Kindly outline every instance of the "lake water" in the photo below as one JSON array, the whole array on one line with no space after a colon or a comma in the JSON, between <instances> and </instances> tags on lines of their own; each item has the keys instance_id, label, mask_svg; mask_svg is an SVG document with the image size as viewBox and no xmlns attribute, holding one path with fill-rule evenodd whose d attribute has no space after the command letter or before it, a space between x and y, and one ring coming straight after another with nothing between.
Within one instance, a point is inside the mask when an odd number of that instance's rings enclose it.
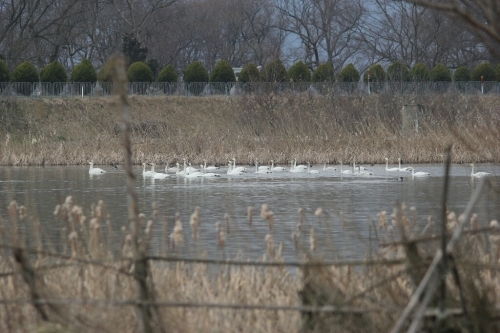
<instances>
[{"instance_id":1,"label":"lake water","mask_svg":"<svg viewBox=\"0 0 500 333\"><path fill-rule=\"evenodd\" d=\"M364 257L370 247L377 246L373 226L378 224L377 213L384 210L390 214L396 202L404 202L409 207L415 207L418 224L423 229L431 214L436 222L439 218L444 169L442 164L415 165L415 171L426 171L432 173L430 177L412 179L410 172L385 172L385 164L368 167L374 176L342 176L337 172L324 172L321 166L314 166L320 173L316 174L276 173L261 175L247 173L241 176L228 176L225 169L220 170L222 177L211 179L206 178L188 179L174 175L164 180L145 179L141 174L142 168L136 167L137 176L135 189L138 195L140 212L145 214L147 219L153 219L152 203L157 202L159 215L154 219L152 249L153 253L161 253L163 246L163 220L167 219L170 233L174 225L175 214L179 212L182 223L185 244L168 252L183 257L198 257L205 253L210 258L237 257L255 259L265 253L268 224L260 216L261 206L266 203L274 214L274 229L270 232L276 246L282 241L285 258L289 260L308 251L310 227L314 227L317 237L317 252L325 259L348 259ZM59 249L61 245L61 225L53 216L55 206L64 202L70 194L73 198L73 203L82 207L88 222L92 204L102 199L112 225L115 242L114 247L118 250L121 226L128 226L126 183L124 169L100 166L108 171L103 176L89 176L88 167L78 166L59 167L0 167L0 217L8 222L7 205L13 199L27 207L28 215L39 219L43 228L45 244ZM459 214L463 211L474 190L468 165L452 165L448 208ZM485 227L492 218L500 219L500 207L498 193L486 190L474 211L479 214L480 223ZM217 245L216 222L220 221L225 228L225 213L229 215L230 233L226 237L226 247L222 250ZM189 220L197 205L201 209L200 239L196 242L192 241ZM304 208L305 216L300 242L301 250L297 251L291 236L299 219L298 208ZM491 172L493 182L499 185L500 165L480 164L474 170ZM247 224L247 210L250 205L253 209L253 225ZM321 224L315 213L318 207L323 209ZM397 181L400 175L404 181Z\"/></svg>"}]
</instances>

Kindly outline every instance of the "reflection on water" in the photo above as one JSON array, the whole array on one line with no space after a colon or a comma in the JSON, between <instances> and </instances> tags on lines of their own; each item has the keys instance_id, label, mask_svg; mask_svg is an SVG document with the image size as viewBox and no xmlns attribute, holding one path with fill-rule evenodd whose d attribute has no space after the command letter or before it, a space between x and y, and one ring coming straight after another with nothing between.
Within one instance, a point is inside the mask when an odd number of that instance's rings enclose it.
<instances>
[{"instance_id":1,"label":"reflection on water","mask_svg":"<svg viewBox=\"0 0 500 333\"><path fill-rule=\"evenodd\" d=\"M405 202L408 207L416 207L418 225L426 226L429 214L436 220L439 216L444 167L438 164L416 165L414 170L431 172L430 177L412 179L409 172L385 172L385 166L374 166L369 169L375 175L366 177L346 175L342 176L337 172L324 172L321 167L318 174L293 174L288 172L265 175L247 174L237 177L227 175L221 170L222 178L187 179L173 175L165 180L144 179L140 174L142 170L137 168L136 190L139 198L139 210L146 215L146 220L153 219L153 251L160 254L164 237L163 224L166 219L170 233L174 227L175 214L179 212L183 227L185 245L169 251L179 256L188 257L200 256L203 250L212 258L240 256L255 259L265 253L266 244L265 237L269 232L268 224L260 216L261 207L265 202L274 215L274 228L271 232L275 244L283 243L283 251L286 258L291 260L297 254L291 236L299 219L298 208L304 208L305 218L300 239L301 255L309 249L309 235L311 227L315 229L318 241L317 251L324 258L335 258L342 259L363 257L371 246L377 245L372 226L377 225L377 212L384 210L390 214L395 202ZM119 247L121 228L128 225L126 182L124 170L107 168L107 174L100 176L89 176L87 167L0 167L0 217L8 221L6 207L11 199L26 206L30 216L38 217L44 230L45 243L55 248L61 246L61 225L53 215L55 206L64 202L66 196L72 195L74 204L82 206L88 222L90 218L91 205L102 199L111 222L115 241L115 250ZM462 212L473 191L470 176L470 167L463 165L452 165L448 208L458 213ZM485 226L491 219L500 217L500 207L497 195L492 191L486 191L475 210L479 214L480 222ZM197 205L201 209L200 240L194 243L191 239L189 220ZM224 226L226 212L229 218L230 232L226 237L226 247L222 250L217 247L216 222L221 221ZM486 171L500 175L500 166L482 164L476 166L476 170ZM247 211L249 206L253 207L253 224L247 225ZM158 208L158 216L154 218L152 205L156 201ZM320 206L322 210L321 219L314 213ZM492 178L498 185L498 176ZM398 181L398 176L403 176L403 181Z\"/></svg>"}]
</instances>

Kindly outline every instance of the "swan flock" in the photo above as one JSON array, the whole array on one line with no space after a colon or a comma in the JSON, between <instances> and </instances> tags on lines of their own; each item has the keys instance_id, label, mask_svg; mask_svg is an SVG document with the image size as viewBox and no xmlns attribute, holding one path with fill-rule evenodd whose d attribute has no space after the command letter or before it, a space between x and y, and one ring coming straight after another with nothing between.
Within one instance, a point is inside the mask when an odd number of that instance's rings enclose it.
<instances>
[{"instance_id":1,"label":"swan flock","mask_svg":"<svg viewBox=\"0 0 500 333\"><path fill-rule=\"evenodd\" d=\"M340 161L340 167L327 166L327 162L323 163L322 168L313 168L312 163L302 164L297 164L297 160L295 157L290 163L289 168L275 165L274 160L271 160L270 165L259 165L258 159L255 159L254 168L249 168L237 165L234 158L227 162L227 170L218 165L207 166L207 162L205 159L198 169L193 167L184 158L182 166L177 162L174 167L169 167L168 161L163 172L155 172L155 163L142 163L142 171L141 175L145 178L149 178L159 180L167 179L173 176L181 176L189 179L198 178L218 178L225 174L229 176L241 176L246 174L265 175L271 175L274 173L292 173L315 174L337 174L341 177L345 175L348 176L377 176L374 171L370 171L369 169L358 164L353 159L352 164L345 165ZM389 158L385 158L385 174L394 173L398 174L397 180L404 180L402 174L412 178L429 177L431 173L424 171L416 171L415 168L410 166L406 167L401 167L401 158L398 158L398 167L389 167ZM94 167L94 161L90 160L89 175L101 175L106 173L106 170ZM474 164L468 164L471 168L470 178L477 178L486 177L492 174L488 172L474 172ZM146 171L147 164L151 169ZM378 176L384 176L380 172Z\"/></svg>"}]
</instances>

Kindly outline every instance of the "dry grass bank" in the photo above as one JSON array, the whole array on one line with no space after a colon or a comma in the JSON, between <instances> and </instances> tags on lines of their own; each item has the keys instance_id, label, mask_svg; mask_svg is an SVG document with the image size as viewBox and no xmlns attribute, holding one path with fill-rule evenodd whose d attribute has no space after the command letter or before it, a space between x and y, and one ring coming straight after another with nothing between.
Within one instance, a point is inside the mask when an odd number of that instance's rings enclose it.
<instances>
[{"instance_id":1,"label":"dry grass bank","mask_svg":"<svg viewBox=\"0 0 500 333\"><path fill-rule=\"evenodd\" d=\"M131 97L133 162L137 164L147 161L159 164L180 161L185 158L198 165L204 158L210 163L226 164L228 159L235 157L239 163L253 163L255 157L264 164L273 159L278 163L285 164L297 157L299 162L324 163L350 162L355 159L361 163L384 163L385 156L395 162L399 156L407 163L442 162L444 149L450 143L454 144L453 162L500 162L500 96L469 96L448 94L422 97L415 101L399 96L340 97L296 96L202 97ZM82 164L92 159L98 164L122 163L123 157L120 118L115 98L73 99L48 98L44 99L2 99L0 106L0 165L37 165ZM422 104L426 110L419 121L419 131L402 132L401 105L415 102Z\"/></svg>"},{"instance_id":2,"label":"dry grass bank","mask_svg":"<svg viewBox=\"0 0 500 333\"><path fill-rule=\"evenodd\" d=\"M380 247L372 252L365 264L347 262L320 266L300 266L294 275L283 264L282 248L273 242L270 233L262 243L262 260L255 263L247 262L244 257L235 263L229 261L188 263L169 255L172 245L183 248L182 238L194 237L199 218L195 210L190 222L167 228L162 257L148 258L148 282L152 332L387 332L391 330L422 279L439 245L432 223L423 230L418 230L414 212L403 205L395 208L393 214L379 213L377 229ZM55 218L61 225L63 249L57 252L42 245L43 227L22 207L13 202L9 206L9 220L1 222L0 292L2 303L0 307L0 332L137 332L141 319L136 309L139 303L138 286L134 278L136 268L131 254L132 231L123 229L120 254L109 251L111 239L120 240L107 232L102 201L87 214L68 197L65 203L56 207ZM498 222L481 221L481 215L473 215L458 246L453 252L453 265L456 269L456 279L450 272L446 280L446 308L449 312L448 321L439 325L447 332L497 332L500 276L497 272L500 244ZM308 246L295 248L309 259L305 262L321 264L312 231L298 224L295 237ZM439 305L437 297L432 300L421 324L423 331L437 332L434 309ZM143 226L139 236L140 244L147 249L151 235L151 223L163 223L152 211L147 214L152 220ZM460 222L460 217L449 211L446 226L450 236ZM307 306L317 307L330 306L330 311L314 315L306 310ZM491 228L478 228L489 223Z\"/></svg>"}]
</instances>

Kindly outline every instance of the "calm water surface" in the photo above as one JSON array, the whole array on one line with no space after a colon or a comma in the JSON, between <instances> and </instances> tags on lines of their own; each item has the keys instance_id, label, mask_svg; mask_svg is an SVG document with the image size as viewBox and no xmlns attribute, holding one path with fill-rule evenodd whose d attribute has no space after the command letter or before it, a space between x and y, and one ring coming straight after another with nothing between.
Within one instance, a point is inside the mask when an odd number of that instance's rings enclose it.
<instances>
[{"instance_id":1,"label":"calm water surface","mask_svg":"<svg viewBox=\"0 0 500 333\"><path fill-rule=\"evenodd\" d=\"M325 258L345 259L362 257L376 242L372 227L377 221L377 212L384 210L389 214L397 201L404 202L410 207L416 207L417 220L421 227L426 226L429 214L438 219L443 182L444 166L440 164L415 165L416 171L426 171L432 173L430 177L412 179L410 172L385 172L385 165L377 165L369 168L374 175L363 177L346 175L341 178L339 172L323 172L322 167L316 167L320 174L275 173L267 175L246 174L242 176L228 176L225 169L219 170L223 177L211 179L187 179L173 175L165 180L144 179L140 174L143 170L136 167L137 176L135 189L138 195L140 212L145 214L147 219L153 219L152 203L157 202L159 209L159 215L154 222L153 251L159 254L163 245L163 219L167 219L171 231L174 225L175 213L179 213L183 224L185 245L172 250L175 255L187 257L200 256L203 250L212 258L240 256L255 259L264 254L266 245L265 237L269 230L267 224L260 216L260 208L265 202L274 213L275 226L272 232L275 245L282 243L286 259L293 259L296 253L291 236L299 219L298 208L305 209L305 221L300 244L308 250L310 226L314 227L318 236L318 252ZM114 238L118 241L122 226L127 226L127 204L125 172L121 169L116 170L106 166L99 166L109 171L101 176L89 176L87 167L70 166L66 167L0 167L0 217L8 221L6 206L13 199L27 207L29 215L39 219L44 230L44 242L56 248L61 245L61 224L56 221L53 214L55 206L63 203L66 197L72 195L74 203L83 207L85 216L89 217L92 204L102 199L113 227ZM449 209L459 213L463 211L474 189L470 176L470 168L466 165L452 165L449 204ZM486 225L491 219L500 217L499 195L486 190L475 210L479 215L481 224ZM224 215L229 214L230 230L224 251L217 247L215 223L220 220L224 226ZM196 243L191 240L189 219L196 206L200 206L201 216L200 240ZM494 183L499 184L500 166L491 164L480 164L474 170L492 172ZM247 225L247 209L251 205L254 209L253 225ZM323 211L321 224L314 212L319 206ZM401 175L404 181L396 180Z\"/></svg>"}]
</instances>

